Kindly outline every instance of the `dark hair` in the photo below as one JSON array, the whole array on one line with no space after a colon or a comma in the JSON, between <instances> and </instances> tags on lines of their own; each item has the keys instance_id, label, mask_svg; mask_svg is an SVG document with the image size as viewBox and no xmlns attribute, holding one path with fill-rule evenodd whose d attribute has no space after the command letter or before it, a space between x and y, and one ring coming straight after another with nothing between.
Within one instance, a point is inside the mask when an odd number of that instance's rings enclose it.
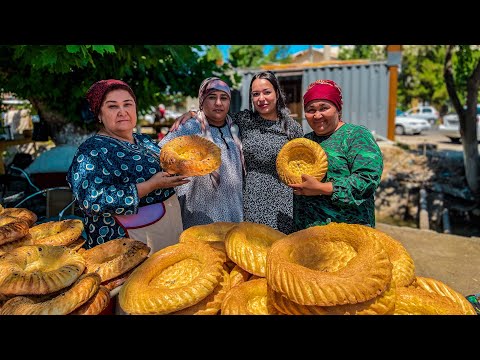
<instances>
[{"instance_id":1,"label":"dark hair","mask_svg":"<svg viewBox=\"0 0 480 360\"><path fill-rule=\"evenodd\" d=\"M290 133L287 125L287 121L290 117L290 111L286 104L286 100L285 95L283 91L280 86L279 81L275 74L271 71L262 71L255 74L252 78L249 89L249 108L254 114L256 111L253 105L252 96L252 90L253 82L257 79L265 79L269 81L272 85L275 91L277 96L277 100L276 107L278 117L281 123L281 126L287 134L288 138L290 138Z\"/></svg>"}]
</instances>

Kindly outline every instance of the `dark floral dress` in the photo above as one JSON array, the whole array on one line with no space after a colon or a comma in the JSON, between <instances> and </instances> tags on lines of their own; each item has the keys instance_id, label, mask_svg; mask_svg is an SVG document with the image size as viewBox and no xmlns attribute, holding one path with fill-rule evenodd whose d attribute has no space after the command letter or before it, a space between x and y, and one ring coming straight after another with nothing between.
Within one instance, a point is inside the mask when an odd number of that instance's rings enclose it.
<instances>
[{"instance_id":1,"label":"dark floral dress","mask_svg":"<svg viewBox=\"0 0 480 360\"><path fill-rule=\"evenodd\" d=\"M281 120L273 121L262 119L258 113L254 113L249 110L244 110L233 115L234 122L238 125L243 146L243 150L247 172L244 184L243 198L244 204L244 220L267 225L288 235L294 231L293 212L293 190L281 182L276 171L276 158L282 146L290 140L304 135L301 125L289 117L284 124Z\"/></svg>"},{"instance_id":2,"label":"dark floral dress","mask_svg":"<svg viewBox=\"0 0 480 360\"><path fill-rule=\"evenodd\" d=\"M323 182L333 182L333 194L329 196L322 195L316 196L310 196L294 195L294 214L297 231L316 225L323 225L333 222L337 222L368 225L375 228L375 207L374 198L375 192L380 183L383 167L383 159L381 151L370 130L362 126L346 123L329 136L318 136L313 131L304 136L320 144L326 153L328 161L328 170Z\"/></svg>"}]
</instances>

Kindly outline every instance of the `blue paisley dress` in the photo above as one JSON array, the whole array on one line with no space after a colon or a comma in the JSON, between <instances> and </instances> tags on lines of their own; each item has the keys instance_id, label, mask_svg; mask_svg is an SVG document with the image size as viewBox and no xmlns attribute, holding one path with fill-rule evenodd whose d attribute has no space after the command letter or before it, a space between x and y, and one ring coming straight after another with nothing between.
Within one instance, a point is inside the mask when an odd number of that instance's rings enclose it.
<instances>
[{"instance_id":1,"label":"blue paisley dress","mask_svg":"<svg viewBox=\"0 0 480 360\"><path fill-rule=\"evenodd\" d=\"M133 133L135 144L102 135L97 134L89 138L79 146L67 174L67 180L84 216L85 231L87 235L86 248L91 248L107 241L125 236L125 230L118 225L113 216L136 214L140 206L163 202L176 193L173 188L158 189L141 198L138 195L136 184L146 181L155 174L162 171L159 161L159 148L149 136Z\"/></svg>"}]
</instances>

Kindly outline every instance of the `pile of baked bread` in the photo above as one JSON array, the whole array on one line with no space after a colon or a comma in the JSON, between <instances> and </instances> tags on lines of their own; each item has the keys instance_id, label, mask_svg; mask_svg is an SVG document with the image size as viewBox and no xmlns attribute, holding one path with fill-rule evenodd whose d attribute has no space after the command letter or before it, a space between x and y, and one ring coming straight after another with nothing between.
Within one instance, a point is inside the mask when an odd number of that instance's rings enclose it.
<instances>
[{"instance_id":1,"label":"pile of baked bread","mask_svg":"<svg viewBox=\"0 0 480 360\"><path fill-rule=\"evenodd\" d=\"M0 315L26 314L39 315L92 315L101 314L118 294L118 308L125 314L140 315L184 314L191 315L383 315L390 314L475 315L475 310L464 296L439 280L416 276L414 262L402 244L381 231L362 225L331 223L327 225L313 227L287 235L265 225L246 222L237 223L221 222L191 227L181 234L178 243L151 254L149 247L142 242L127 238L115 239L87 250L83 246L83 221L75 219L50 222L36 225L37 216L28 209L0 209Z\"/></svg>"},{"instance_id":2,"label":"pile of baked bread","mask_svg":"<svg viewBox=\"0 0 480 360\"><path fill-rule=\"evenodd\" d=\"M433 314L456 314L475 315L474 309L465 297L440 281L415 275L414 261L401 243L382 232L362 225L332 223L328 225L313 227L287 235L264 225L245 222L241 223L220 223L190 227L182 233L178 243L156 252L136 268L123 285L119 293L119 304L127 314L193 314L250 315L257 314L318 315Z\"/></svg>"},{"instance_id":3,"label":"pile of baked bread","mask_svg":"<svg viewBox=\"0 0 480 360\"><path fill-rule=\"evenodd\" d=\"M70 219L58 221L52 221L36 225L37 216L28 209L8 209L0 208L0 315L92 315L101 314L111 302L111 293L122 284L135 267L147 258L150 248L142 242L126 238L116 239L88 250L82 247L86 240L81 236L83 229L83 221L76 219Z\"/></svg>"}]
</instances>

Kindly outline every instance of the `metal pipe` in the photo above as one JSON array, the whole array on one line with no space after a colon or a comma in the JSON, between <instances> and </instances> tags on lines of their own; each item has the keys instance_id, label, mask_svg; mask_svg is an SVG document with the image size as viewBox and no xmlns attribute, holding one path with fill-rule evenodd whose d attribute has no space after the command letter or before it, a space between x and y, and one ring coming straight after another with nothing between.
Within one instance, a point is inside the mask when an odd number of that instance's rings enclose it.
<instances>
[{"instance_id":1,"label":"metal pipe","mask_svg":"<svg viewBox=\"0 0 480 360\"><path fill-rule=\"evenodd\" d=\"M442 219L443 229L443 233L446 233L450 234L451 232L451 228L449 214L449 210L446 208L444 208L442 212Z\"/></svg>"},{"instance_id":2,"label":"metal pipe","mask_svg":"<svg viewBox=\"0 0 480 360\"><path fill-rule=\"evenodd\" d=\"M426 190L423 188L421 189L420 190L420 198L419 203L420 207L419 218L419 228L422 229L429 229L429 217L427 203L427 194Z\"/></svg>"}]
</instances>

